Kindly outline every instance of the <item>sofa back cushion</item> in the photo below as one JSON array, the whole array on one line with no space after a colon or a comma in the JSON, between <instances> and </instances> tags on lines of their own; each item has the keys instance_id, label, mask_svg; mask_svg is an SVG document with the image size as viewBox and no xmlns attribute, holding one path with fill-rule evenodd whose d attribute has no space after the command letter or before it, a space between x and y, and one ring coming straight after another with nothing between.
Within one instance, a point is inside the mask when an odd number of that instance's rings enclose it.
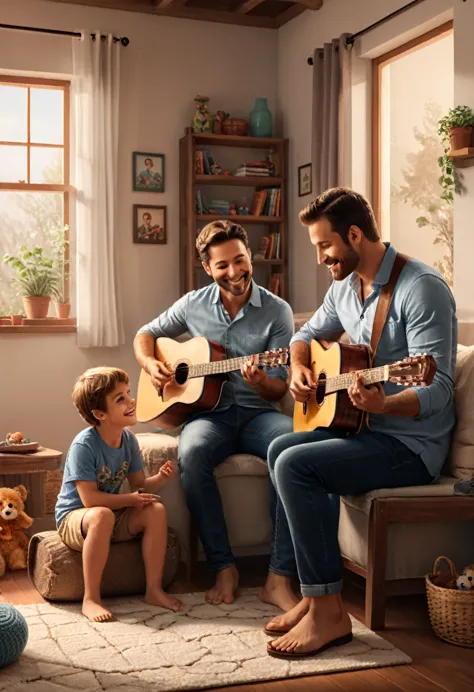
<instances>
[{"instance_id":1,"label":"sofa back cushion","mask_svg":"<svg viewBox=\"0 0 474 692\"><path fill-rule=\"evenodd\" d=\"M455 377L455 398L456 424L453 434L449 463L452 475L462 480L469 480L474 477L474 346L467 347L459 345L457 355Z\"/></svg>"}]
</instances>

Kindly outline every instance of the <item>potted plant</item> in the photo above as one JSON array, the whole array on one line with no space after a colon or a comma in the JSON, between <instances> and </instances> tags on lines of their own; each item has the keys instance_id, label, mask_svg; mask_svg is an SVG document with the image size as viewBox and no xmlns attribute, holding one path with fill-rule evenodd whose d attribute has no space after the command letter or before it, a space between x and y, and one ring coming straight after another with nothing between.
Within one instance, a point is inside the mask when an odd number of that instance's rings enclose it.
<instances>
[{"instance_id":1,"label":"potted plant","mask_svg":"<svg viewBox=\"0 0 474 692\"><path fill-rule=\"evenodd\" d=\"M12 280L22 298L27 318L46 318L52 297L58 298L60 290L60 280L52 259L45 256L43 248L39 247L30 248L24 243L18 250L18 255L12 255L6 254L3 259L4 263L8 265L17 272L17 276Z\"/></svg>"},{"instance_id":2,"label":"potted plant","mask_svg":"<svg viewBox=\"0 0 474 692\"><path fill-rule=\"evenodd\" d=\"M9 308L9 313L11 321L12 326L17 326L22 325L24 316L26 316L24 311L24 307L21 300L20 296L15 296L10 303Z\"/></svg>"},{"instance_id":3,"label":"potted plant","mask_svg":"<svg viewBox=\"0 0 474 692\"><path fill-rule=\"evenodd\" d=\"M53 265L57 272L59 277L60 285L55 306L58 319L68 318L70 313L71 306L66 297L66 283L69 276L68 270L69 260L65 258L65 251L69 244L68 234L69 232L69 226L65 225L62 229L51 232L51 240L55 253L55 257L53 261Z\"/></svg>"},{"instance_id":4,"label":"potted plant","mask_svg":"<svg viewBox=\"0 0 474 692\"><path fill-rule=\"evenodd\" d=\"M472 141L472 133L474 125L474 112L469 106L457 106L448 110L448 114L438 121L438 134L442 137L442 141L447 144L449 142L449 148L453 151L465 148L470 146Z\"/></svg>"}]
</instances>

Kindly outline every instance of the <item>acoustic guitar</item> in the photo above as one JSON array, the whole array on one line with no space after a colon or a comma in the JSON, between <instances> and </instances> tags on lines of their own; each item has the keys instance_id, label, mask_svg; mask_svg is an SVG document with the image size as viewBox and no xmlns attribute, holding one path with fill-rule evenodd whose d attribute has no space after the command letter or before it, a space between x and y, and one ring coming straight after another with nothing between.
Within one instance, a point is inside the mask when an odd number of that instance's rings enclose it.
<instances>
[{"instance_id":1,"label":"acoustic guitar","mask_svg":"<svg viewBox=\"0 0 474 692\"><path fill-rule=\"evenodd\" d=\"M248 356L226 359L225 347L204 337L195 337L183 343L165 337L156 339L155 346L155 356L158 361L170 363L174 378L160 390L156 389L149 374L142 369L139 378L136 409L138 422L154 422L162 429L171 429L180 425L197 412L210 410L216 407L220 399L223 386L227 379L227 373L239 370L244 363L253 357L255 365L270 368L285 366L288 361L288 348L282 348Z\"/></svg>"},{"instance_id":2,"label":"acoustic guitar","mask_svg":"<svg viewBox=\"0 0 474 692\"><path fill-rule=\"evenodd\" d=\"M365 412L355 407L350 400L347 390L353 382L353 371L361 372L365 385L390 381L402 386L416 387L431 385L437 369L434 357L427 355L420 355L409 357L389 365L371 368L371 358L369 348L364 345L351 345L312 340L310 344L310 367L316 383L316 392L305 403L295 402L293 422L295 431L310 431L320 427L344 429L350 432L359 432L365 420Z\"/></svg>"}]
</instances>

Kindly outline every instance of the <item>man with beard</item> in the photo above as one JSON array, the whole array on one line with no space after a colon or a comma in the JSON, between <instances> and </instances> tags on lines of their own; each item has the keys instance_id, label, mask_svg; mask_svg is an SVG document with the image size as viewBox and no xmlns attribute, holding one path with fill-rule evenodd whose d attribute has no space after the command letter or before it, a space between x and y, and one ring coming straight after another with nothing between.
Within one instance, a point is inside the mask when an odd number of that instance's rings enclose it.
<instances>
[{"instance_id":1,"label":"man with beard","mask_svg":"<svg viewBox=\"0 0 474 692\"><path fill-rule=\"evenodd\" d=\"M180 435L178 457L183 490L209 564L216 573L216 585L205 595L209 603L232 603L238 583L238 573L229 543L220 495L214 475L214 469L233 453L248 453L266 459L269 445L275 438L292 430L292 420L279 411L276 404L287 391L287 374L284 366L266 371L256 366L249 359L239 372L230 373L219 404L214 410L200 414L187 421ZM215 281L211 285L188 293L153 321L139 330L134 343L135 355L139 363L150 375L156 388L161 388L173 378L169 364L157 361L154 355L155 339L159 337L174 338L186 332L193 336L204 336L225 346L228 358L240 357L288 346L294 330L293 311L285 301L255 283L252 278L252 264L246 231L238 223L228 220L211 222L199 234L196 244L204 270ZM276 596L268 590L263 597L273 599L286 611L296 600L285 583ZM274 516L276 496L270 508Z\"/></svg>"},{"instance_id":2,"label":"man with beard","mask_svg":"<svg viewBox=\"0 0 474 692\"><path fill-rule=\"evenodd\" d=\"M286 614L273 619L267 626L267 631L283 635L268 644L268 654L279 657L299 657L313 655L328 647L346 643L351 640L351 622L342 602L341 557L338 544L339 495L358 495L377 489L430 484L438 478L448 453L451 433L454 425L453 382L457 340L457 325L454 300L449 287L437 271L415 259L407 259L395 284L391 303L375 356L374 366L387 365L408 355L427 353L433 356L438 367L433 384L424 388L399 390L393 383L365 387L360 376L356 376L348 392L353 405L368 414L368 424L357 436L329 429L287 434L270 445L268 457L271 478L278 495L275 544L269 574L273 584L286 583L291 576L298 575L303 599ZM352 344L370 345L375 314L381 290L389 281L397 254L392 244L382 242L371 207L361 195L344 188L334 188L322 194L300 213L300 221L308 227L310 239L317 251L318 263L327 265L334 280L317 312L292 339L290 391L297 401L303 402L315 394L315 382L308 364L310 339L329 339L346 332ZM290 543L294 548L292 569L280 570L281 553Z\"/></svg>"}]
</instances>

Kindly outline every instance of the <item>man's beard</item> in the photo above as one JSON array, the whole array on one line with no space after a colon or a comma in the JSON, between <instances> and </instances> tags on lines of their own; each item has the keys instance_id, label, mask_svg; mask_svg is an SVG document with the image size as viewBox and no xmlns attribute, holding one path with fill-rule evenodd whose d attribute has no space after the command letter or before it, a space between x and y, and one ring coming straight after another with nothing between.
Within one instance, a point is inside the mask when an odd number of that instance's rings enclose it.
<instances>
[{"instance_id":1,"label":"man's beard","mask_svg":"<svg viewBox=\"0 0 474 692\"><path fill-rule=\"evenodd\" d=\"M331 275L335 281L341 281L348 277L353 272L357 269L360 261L360 256L351 246L347 246L344 256L327 260L325 264L329 267L334 266L334 271L331 271Z\"/></svg>"},{"instance_id":2,"label":"man's beard","mask_svg":"<svg viewBox=\"0 0 474 692\"><path fill-rule=\"evenodd\" d=\"M229 279L223 280L216 280L216 282L220 288L234 296L241 296L245 294L248 290L250 284L251 276L250 272L246 272L240 277L243 281L240 281L236 284L232 283Z\"/></svg>"}]
</instances>

